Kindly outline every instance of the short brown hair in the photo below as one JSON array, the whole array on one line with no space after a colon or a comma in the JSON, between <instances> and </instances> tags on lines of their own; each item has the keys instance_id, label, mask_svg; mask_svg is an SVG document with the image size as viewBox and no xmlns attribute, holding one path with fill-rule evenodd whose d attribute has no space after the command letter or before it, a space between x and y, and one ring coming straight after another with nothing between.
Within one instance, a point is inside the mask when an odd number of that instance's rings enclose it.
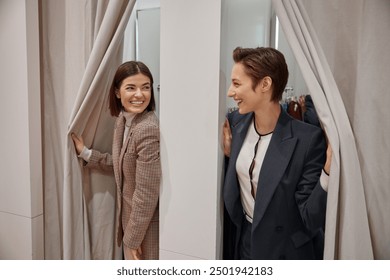
<instances>
[{"instance_id":1,"label":"short brown hair","mask_svg":"<svg viewBox=\"0 0 390 280\"><path fill-rule=\"evenodd\" d=\"M154 91L153 86L153 77L148 67L143 63L139 61L129 61L120 65L117 70L113 79L112 85L111 85L109 93L109 109L112 116L119 116L120 112L122 111L122 107L121 100L116 97L116 91L119 90L122 83L125 79L131 76L136 75L140 73L150 78L151 92L151 98L149 103L146 109L148 111L154 111L155 107Z\"/></svg>"},{"instance_id":2,"label":"short brown hair","mask_svg":"<svg viewBox=\"0 0 390 280\"><path fill-rule=\"evenodd\" d=\"M241 63L244 67L246 74L251 77L253 91L258 84L264 77L268 76L272 79L273 89L271 101L277 102L282 99L283 92L287 83L289 74L287 65L283 54L279 51L273 48L268 47L246 48L237 47L233 52L233 58L235 63Z\"/></svg>"}]
</instances>

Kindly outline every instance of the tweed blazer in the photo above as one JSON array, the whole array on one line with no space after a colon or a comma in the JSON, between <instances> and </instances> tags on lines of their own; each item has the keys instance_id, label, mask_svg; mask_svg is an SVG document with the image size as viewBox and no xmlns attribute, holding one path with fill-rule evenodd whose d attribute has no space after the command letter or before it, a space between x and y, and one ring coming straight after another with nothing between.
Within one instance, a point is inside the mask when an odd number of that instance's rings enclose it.
<instances>
[{"instance_id":1,"label":"tweed blazer","mask_svg":"<svg viewBox=\"0 0 390 280\"><path fill-rule=\"evenodd\" d=\"M128 247L135 249L141 246L144 259L158 259L159 241L159 209L158 205L161 174L160 151L160 142L159 125L158 120L154 112L143 111L143 113L137 114L134 118L130 127L128 136L123 143L123 136L125 128L125 119L121 113L116 121L113 140L112 155L107 153L103 154L97 151L92 149L92 154L86 166L103 170L108 170L113 169L117 188L117 208L116 215L117 223L116 236L118 247L122 243Z\"/></svg>"},{"instance_id":2,"label":"tweed blazer","mask_svg":"<svg viewBox=\"0 0 390 280\"><path fill-rule=\"evenodd\" d=\"M294 119L282 109L266 153L259 175L253 218L251 240L251 259L317 259L317 238L323 229L325 221L327 194L320 185L319 178L326 159L326 143L322 129ZM234 229L233 239L230 245L233 250L233 258L238 258L238 249L242 224L245 218L243 212L240 195L240 189L236 169L236 162L253 117L253 112L242 116L236 111L228 115L232 133L232 145L230 158L227 166L223 191L225 206Z\"/></svg>"}]
</instances>

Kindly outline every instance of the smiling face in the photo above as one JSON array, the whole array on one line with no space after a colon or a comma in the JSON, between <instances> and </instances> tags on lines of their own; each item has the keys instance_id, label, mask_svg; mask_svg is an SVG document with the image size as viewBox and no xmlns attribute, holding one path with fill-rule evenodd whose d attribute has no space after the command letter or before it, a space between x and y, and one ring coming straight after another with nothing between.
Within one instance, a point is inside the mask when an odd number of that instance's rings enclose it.
<instances>
[{"instance_id":1,"label":"smiling face","mask_svg":"<svg viewBox=\"0 0 390 280\"><path fill-rule=\"evenodd\" d=\"M244 114L255 111L258 106L259 102L261 102L260 95L259 91L257 86L254 91L252 84L252 80L249 75L246 75L244 65L241 63L235 63L232 69L231 78L231 84L228 92L228 96L233 98L237 103L239 110L239 114Z\"/></svg>"},{"instance_id":2,"label":"smiling face","mask_svg":"<svg viewBox=\"0 0 390 280\"><path fill-rule=\"evenodd\" d=\"M126 112L135 113L142 113L148 106L150 102L151 98L151 82L149 78L145 75L141 73L135 74L137 75L130 76L123 80L119 88L116 92L116 97L121 100L122 107Z\"/></svg>"}]
</instances>

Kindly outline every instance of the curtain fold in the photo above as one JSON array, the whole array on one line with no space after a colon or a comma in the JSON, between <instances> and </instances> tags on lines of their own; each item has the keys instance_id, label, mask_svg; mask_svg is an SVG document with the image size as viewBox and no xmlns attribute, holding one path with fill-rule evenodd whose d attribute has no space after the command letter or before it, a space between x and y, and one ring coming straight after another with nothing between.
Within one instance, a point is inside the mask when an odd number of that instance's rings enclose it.
<instances>
[{"instance_id":1,"label":"curtain fold","mask_svg":"<svg viewBox=\"0 0 390 280\"><path fill-rule=\"evenodd\" d=\"M65 155L63 206L63 235L64 259L115 259L121 257L121 249L116 246L115 233L115 183L111 174L100 174L80 168L80 162L77 158L72 140L70 136L72 132L83 136L86 145L97 149L103 152L111 152L113 128L113 119L109 114L108 107L108 92L112 79L117 68L122 61L122 50L121 46L125 29L135 3L135 1L112 0L108 2L83 76L74 107L70 117Z\"/></svg>"},{"instance_id":2,"label":"curtain fold","mask_svg":"<svg viewBox=\"0 0 390 280\"><path fill-rule=\"evenodd\" d=\"M45 259L61 259L63 255L63 227L62 223L63 217L63 202L64 148L67 135L67 123L91 50L94 40L92 31L95 24L95 14L97 1L85 0L71 0L67 1L53 0L40 0L39 4L40 12L40 47L41 69L42 105L43 149L44 217L45 241ZM80 32L80 30L88 30L88 32Z\"/></svg>"},{"instance_id":3,"label":"curtain fold","mask_svg":"<svg viewBox=\"0 0 390 280\"><path fill-rule=\"evenodd\" d=\"M301 1L297 0L273 0L273 5L285 34L301 70L309 91L312 96L319 117L333 149L333 153L329 186L328 195L324 259L372 259L373 255L366 203L361 170L356 143L351 125L338 88L318 39Z\"/></svg>"},{"instance_id":4,"label":"curtain fold","mask_svg":"<svg viewBox=\"0 0 390 280\"><path fill-rule=\"evenodd\" d=\"M82 135L87 146L95 148L103 152L110 152L111 148L114 119L109 115L107 98L110 84L117 67L122 63L123 41L124 31L136 1L132 0L77 0L63 1L41 0L41 33L43 82L45 163L44 172L45 218L45 259L120 259L122 254L115 241L115 183L112 174L103 174L83 169L80 161L77 157L70 135L71 132Z\"/></svg>"},{"instance_id":5,"label":"curtain fold","mask_svg":"<svg viewBox=\"0 0 390 280\"><path fill-rule=\"evenodd\" d=\"M390 57L388 51L390 20L390 2L386 0L341 0L321 1L301 0L311 20L340 91L355 138L359 161L361 168L374 259L390 259L390 220L386 217L390 210L390 173L388 172L390 164L390 147L388 138L390 127L390 96L389 92L390 84L388 77L390 70ZM347 174L352 177L356 174Z\"/></svg>"}]
</instances>

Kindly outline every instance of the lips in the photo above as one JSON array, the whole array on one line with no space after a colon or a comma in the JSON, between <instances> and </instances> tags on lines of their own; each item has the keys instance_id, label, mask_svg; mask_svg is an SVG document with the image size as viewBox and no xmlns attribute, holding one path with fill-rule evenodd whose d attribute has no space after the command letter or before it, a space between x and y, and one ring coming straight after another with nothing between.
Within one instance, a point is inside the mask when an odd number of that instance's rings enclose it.
<instances>
[{"instance_id":1,"label":"lips","mask_svg":"<svg viewBox=\"0 0 390 280\"><path fill-rule=\"evenodd\" d=\"M130 101L131 104L136 105L141 105L145 102L143 101Z\"/></svg>"}]
</instances>

